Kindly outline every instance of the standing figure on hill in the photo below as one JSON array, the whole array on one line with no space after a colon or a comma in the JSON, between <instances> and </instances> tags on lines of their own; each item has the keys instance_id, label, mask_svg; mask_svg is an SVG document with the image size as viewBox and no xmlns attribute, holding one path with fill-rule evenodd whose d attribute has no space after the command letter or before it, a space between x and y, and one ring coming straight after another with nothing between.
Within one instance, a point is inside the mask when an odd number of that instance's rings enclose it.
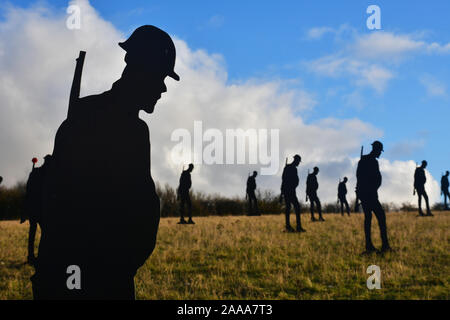
<instances>
[{"instance_id":1,"label":"standing figure on hill","mask_svg":"<svg viewBox=\"0 0 450 320\"><path fill-rule=\"evenodd\" d=\"M356 171L357 180L356 193L361 202L365 217L364 222L364 226L366 246L366 254L378 251L374 246L371 239L371 228L372 212L374 212L379 225L382 243L381 251L383 252L391 250L389 245L387 233L386 218L385 212L381 204L378 199L378 190L382 183L382 177L379 168L378 159L383 151L383 146L381 142L375 141L372 145L372 150L370 154L366 155L362 155L357 167L357 173Z\"/></svg>"},{"instance_id":2,"label":"standing figure on hill","mask_svg":"<svg viewBox=\"0 0 450 320\"><path fill-rule=\"evenodd\" d=\"M338 197L340 204L341 215L344 216L344 204L345 206L346 211L348 215L349 217L350 215L350 208L346 198L347 191L346 184L348 180L347 177L344 177L343 181L339 183L338 188Z\"/></svg>"},{"instance_id":3,"label":"standing figure on hill","mask_svg":"<svg viewBox=\"0 0 450 320\"><path fill-rule=\"evenodd\" d=\"M247 180L247 184L246 193L248 200L248 215L251 216L256 216L260 215L258 208L256 195L255 194L256 187L256 183L255 179L257 175L257 171L254 171L252 176L249 176Z\"/></svg>"},{"instance_id":4,"label":"standing figure on hill","mask_svg":"<svg viewBox=\"0 0 450 320\"><path fill-rule=\"evenodd\" d=\"M121 76L108 91L100 94L79 98L81 71L77 62L67 118L61 125L56 134L52 161L44 182L42 233L36 265L36 272L32 278L34 299L109 299L120 300L135 299L134 278L138 269L144 264L154 250L160 217L160 203L151 174L149 127L139 116L140 111L153 114L156 103L167 90L164 82L167 76L179 81L179 77L174 71L176 53L174 44L167 33L153 26L145 25L136 29L130 37L119 45L126 53L124 58L126 65Z\"/></svg>"},{"instance_id":5,"label":"standing figure on hill","mask_svg":"<svg viewBox=\"0 0 450 320\"><path fill-rule=\"evenodd\" d=\"M299 183L299 179L298 175L297 168L301 161L301 157L298 155L294 155L294 161L290 164L286 165L283 171L282 178L281 193L285 200L285 216L286 232L303 232L307 231L302 228L300 214L300 205L296 193L296 188ZM295 231L290 224L290 213L291 205L293 205L295 210L297 227Z\"/></svg>"},{"instance_id":6,"label":"standing figure on hill","mask_svg":"<svg viewBox=\"0 0 450 320\"><path fill-rule=\"evenodd\" d=\"M449 185L449 181L448 179L449 175L449 171L446 171L446 174L442 176L441 181L441 193L444 197L444 210L449 210L447 199L448 197L450 200Z\"/></svg>"},{"instance_id":7,"label":"standing figure on hill","mask_svg":"<svg viewBox=\"0 0 450 320\"><path fill-rule=\"evenodd\" d=\"M19 223L23 223L28 219L30 224L28 238L28 254L27 261L29 265L34 265L36 260L34 250L35 239L38 223L41 228L43 205L43 194L44 180L52 159L52 155L45 155L43 166L35 168L33 162L33 167L28 179L26 186L25 207Z\"/></svg>"},{"instance_id":8,"label":"standing figure on hill","mask_svg":"<svg viewBox=\"0 0 450 320\"><path fill-rule=\"evenodd\" d=\"M314 216L314 208L316 205L319 216L319 221L325 221L323 217L322 216L322 212L320 199L318 198L317 193L319 186L317 179L317 174L319 173L319 169L318 167L314 167L313 173L309 174L307 178L306 187L306 192L307 198L309 198L310 203L311 221L314 221L313 222L317 221Z\"/></svg>"},{"instance_id":9,"label":"standing figure on hill","mask_svg":"<svg viewBox=\"0 0 450 320\"><path fill-rule=\"evenodd\" d=\"M179 224L195 224L192 219L192 206L189 191L192 185L191 177L191 173L194 168L194 164L190 163L188 169L183 171L180 177L179 186L177 190L177 194L180 201L180 220ZM187 205L188 211L188 218L189 218L187 222L185 221L184 216L185 205Z\"/></svg>"},{"instance_id":10,"label":"standing figure on hill","mask_svg":"<svg viewBox=\"0 0 450 320\"><path fill-rule=\"evenodd\" d=\"M430 209L428 196L425 190L426 177L425 173L425 169L427 166L427 161L423 160L421 166L416 168L414 176L414 189L417 193L418 197L419 216L425 216L422 210L422 195L425 200L426 204L427 212L426 216L433 216Z\"/></svg>"}]
</instances>

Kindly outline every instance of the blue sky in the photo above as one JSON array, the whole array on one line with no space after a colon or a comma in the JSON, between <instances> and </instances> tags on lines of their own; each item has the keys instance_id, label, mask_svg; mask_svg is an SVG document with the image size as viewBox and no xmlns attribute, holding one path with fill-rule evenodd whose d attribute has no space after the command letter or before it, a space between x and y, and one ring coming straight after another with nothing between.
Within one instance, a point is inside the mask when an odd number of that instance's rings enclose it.
<instances>
[{"instance_id":1,"label":"blue sky","mask_svg":"<svg viewBox=\"0 0 450 320\"><path fill-rule=\"evenodd\" d=\"M385 157L391 160L428 160L430 173L438 180L442 171L449 169L450 151L448 147L449 87L449 66L450 50L443 49L450 41L450 25L448 21L449 1L318 1L147 1L143 0L117 1L94 0L90 2L103 18L127 35L136 27L143 24L152 24L185 41L193 49L203 49L210 53L217 53L223 56L228 74L228 83L238 83L252 78L261 79L284 79L287 87L300 87L310 93L315 102L314 107L303 112L303 119L310 123L329 117L341 119L358 118L384 131L381 139L385 144ZM372 52L369 45L365 53L358 52L357 46L366 43L376 33L391 37L393 48L402 40L406 46L387 50L383 45ZM366 26L366 7L376 3L381 9L381 31L369 31ZM362 67L381 76L381 84L372 81L359 73ZM343 63L336 71L329 74L322 69L324 61L329 63L338 61ZM44 3L62 12L66 9L68 1L58 0ZM14 6L30 7L36 1L14 0ZM442 49L436 50L430 49L434 42ZM357 71L350 69L355 62ZM370 141L365 141L366 150Z\"/></svg>"}]
</instances>

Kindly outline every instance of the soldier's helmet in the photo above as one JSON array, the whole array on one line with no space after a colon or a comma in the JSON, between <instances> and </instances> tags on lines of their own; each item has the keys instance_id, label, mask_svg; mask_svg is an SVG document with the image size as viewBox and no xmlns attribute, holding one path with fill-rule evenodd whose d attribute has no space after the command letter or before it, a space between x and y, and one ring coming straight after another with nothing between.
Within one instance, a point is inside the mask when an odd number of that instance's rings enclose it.
<instances>
[{"instance_id":1,"label":"soldier's helmet","mask_svg":"<svg viewBox=\"0 0 450 320\"><path fill-rule=\"evenodd\" d=\"M319 168L317 166L313 168L314 172L319 172Z\"/></svg>"},{"instance_id":2,"label":"soldier's helmet","mask_svg":"<svg viewBox=\"0 0 450 320\"><path fill-rule=\"evenodd\" d=\"M44 157L45 162L46 161L50 161L52 159L52 155L48 154L45 156Z\"/></svg>"},{"instance_id":3,"label":"soldier's helmet","mask_svg":"<svg viewBox=\"0 0 450 320\"><path fill-rule=\"evenodd\" d=\"M446 172L447 177L450 173L449 171L446 171Z\"/></svg>"},{"instance_id":4,"label":"soldier's helmet","mask_svg":"<svg viewBox=\"0 0 450 320\"><path fill-rule=\"evenodd\" d=\"M190 167L188 168L192 170L194 167L194 166L191 162L188 167Z\"/></svg>"},{"instance_id":5,"label":"soldier's helmet","mask_svg":"<svg viewBox=\"0 0 450 320\"><path fill-rule=\"evenodd\" d=\"M296 156L295 154L293 158L295 159L293 160L301 161L301 159L300 155L296 154Z\"/></svg>"},{"instance_id":6,"label":"soldier's helmet","mask_svg":"<svg viewBox=\"0 0 450 320\"><path fill-rule=\"evenodd\" d=\"M257 175L257 171L253 171L253 175L256 176Z\"/></svg>"},{"instance_id":7,"label":"soldier's helmet","mask_svg":"<svg viewBox=\"0 0 450 320\"><path fill-rule=\"evenodd\" d=\"M3 178L4 177L0 176L0 184L3 180Z\"/></svg>"},{"instance_id":8,"label":"soldier's helmet","mask_svg":"<svg viewBox=\"0 0 450 320\"><path fill-rule=\"evenodd\" d=\"M347 179L349 178L345 177L343 178L344 182L347 182L349 180Z\"/></svg>"},{"instance_id":9,"label":"soldier's helmet","mask_svg":"<svg viewBox=\"0 0 450 320\"><path fill-rule=\"evenodd\" d=\"M139 66L149 66L161 68L168 73L166 74L179 82L180 77L174 71L176 52L174 44L170 36L164 31L152 25L145 25L136 29L126 41L119 43L119 46L127 52L125 59L126 65L135 64Z\"/></svg>"},{"instance_id":10,"label":"soldier's helmet","mask_svg":"<svg viewBox=\"0 0 450 320\"><path fill-rule=\"evenodd\" d=\"M383 148L383 144L379 141L374 141L372 144L373 151L374 150L383 152L384 151Z\"/></svg>"},{"instance_id":11,"label":"soldier's helmet","mask_svg":"<svg viewBox=\"0 0 450 320\"><path fill-rule=\"evenodd\" d=\"M427 161L425 160L422 161L422 166L427 166Z\"/></svg>"}]
</instances>

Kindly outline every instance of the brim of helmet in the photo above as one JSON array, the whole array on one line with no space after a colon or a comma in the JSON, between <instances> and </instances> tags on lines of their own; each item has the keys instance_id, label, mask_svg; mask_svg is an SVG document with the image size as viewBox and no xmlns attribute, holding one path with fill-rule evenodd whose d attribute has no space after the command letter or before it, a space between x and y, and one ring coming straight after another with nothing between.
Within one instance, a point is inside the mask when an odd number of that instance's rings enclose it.
<instances>
[{"instance_id":1,"label":"brim of helmet","mask_svg":"<svg viewBox=\"0 0 450 320\"><path fill-rule=\"evenodd\" d=\"M180 79L179 75L177 74L176 74L173 70L169 72L168 75L170 77L177 81L181 80Z\"/></svg>"}]
</instances>

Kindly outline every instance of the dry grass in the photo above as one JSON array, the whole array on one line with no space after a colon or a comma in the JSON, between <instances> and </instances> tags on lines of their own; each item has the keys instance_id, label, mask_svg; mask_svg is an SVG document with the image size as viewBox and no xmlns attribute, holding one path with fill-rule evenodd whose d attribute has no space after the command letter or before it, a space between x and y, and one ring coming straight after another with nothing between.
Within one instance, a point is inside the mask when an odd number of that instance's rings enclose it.
<instances>
[{"instance_id":1,"label":"dry grass","mask_svg":"<svg viewBox=\"0 0 450 320\"><path fill-rule=\"evenodd\" d=\"M140 269L136 278L137 299L449 299L450 274L449 235L450 217L448 212L436 212L435 218L416 218L414 213L388 213L388 233L395 252L380 256L360 256L363 249L363 216L358 214L347 218L336 215L326 215L326 223L310 223L306 214L302 216L307 234L290 234L282 232L285 216L239 217L205 217L195 219L197 225L176 225L177 218L166 218L161 221L156 249L145 265ZM0 299L28 299L32 298L29 278L33 271L31 267L25 265L27 224L23 225L11 222L0 222ZM382 274L382 290L368 290L366 286L366 268L373 264L380 266ZM381 246L376 222L373 228L375 245Z\"/></svg>"}]
</instances>

